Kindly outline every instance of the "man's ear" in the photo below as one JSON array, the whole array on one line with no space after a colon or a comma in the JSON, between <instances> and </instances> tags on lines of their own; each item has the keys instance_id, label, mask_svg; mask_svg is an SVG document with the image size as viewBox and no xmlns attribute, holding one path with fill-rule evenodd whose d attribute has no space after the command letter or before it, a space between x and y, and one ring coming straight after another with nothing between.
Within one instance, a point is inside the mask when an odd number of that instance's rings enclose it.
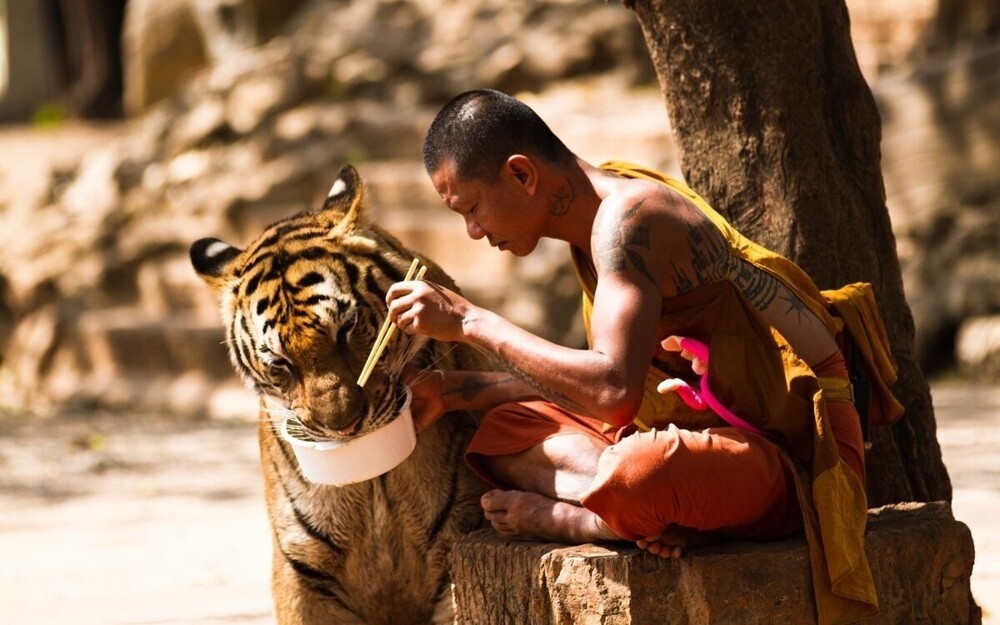
<instances>
[{"instance_id":1,"label":"man's ear","mask_svg":"<svg viewBox=\"0 0 1000 625\"><path fill-rule=\"evenodd\" d=\"M509 157L505 164L505 169L529 195L534 195L538 184L538 170L535 164L529 157L520 154L516 154Z\"/></svg>"}]
</instances>

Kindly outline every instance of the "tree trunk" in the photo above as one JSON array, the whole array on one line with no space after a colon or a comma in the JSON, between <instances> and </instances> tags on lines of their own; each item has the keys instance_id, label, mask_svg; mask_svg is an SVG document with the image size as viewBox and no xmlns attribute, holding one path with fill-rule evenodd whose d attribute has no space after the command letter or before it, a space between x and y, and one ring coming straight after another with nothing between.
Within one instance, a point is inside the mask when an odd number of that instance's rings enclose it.
<instances>
[{"instance_id":1,"label":"tree trunk","mask_svg":"<svg viewBox=\"0 0 1000 625\"><path fill-rule=\"evenodd\" d=\"M913 318L904 297L901 274L887 209L880 167L881 122L873 97L859 70L850 37L848 12L843 0L804 2L765 0L636 0L634 6L655 66L673 127L686 180L748 237L794 260L813 276L820 288L835 288L854 281L872 282L900 371L894 390L907 412L895 426L873 430L873 447L867 456L869 505L906 501L951 500L951 484L941 458L929 389L915 359Z\"/></svg>"}]
</instances>

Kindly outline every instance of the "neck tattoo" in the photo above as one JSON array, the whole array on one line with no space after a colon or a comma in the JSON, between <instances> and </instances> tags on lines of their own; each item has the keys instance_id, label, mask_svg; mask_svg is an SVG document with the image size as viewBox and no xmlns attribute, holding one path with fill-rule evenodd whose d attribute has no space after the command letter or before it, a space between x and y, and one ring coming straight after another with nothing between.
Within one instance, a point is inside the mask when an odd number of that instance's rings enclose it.
<instances>
[{"instance_id":1,"label":"neck tattoo","mask_svg":"<svg viewBox=\"0 0 1000 625\"><path fill-rule=\"evenodd\" d=\"M552 216L561 217L567 213L571 204L575 200L576 194L571 181L566 177L566 186L557 188L552 194L549 206L549 212Z\"/></svg>"}]
</instances>

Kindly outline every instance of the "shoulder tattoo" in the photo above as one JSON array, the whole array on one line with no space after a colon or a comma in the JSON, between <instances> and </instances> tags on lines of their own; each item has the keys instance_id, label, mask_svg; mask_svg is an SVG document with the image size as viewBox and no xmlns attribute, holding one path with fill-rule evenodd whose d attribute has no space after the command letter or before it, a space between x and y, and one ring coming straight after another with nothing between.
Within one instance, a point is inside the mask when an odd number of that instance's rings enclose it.
<instances>
[{"instance_id":1,"label":"shoulder tattoo","mask_svg":"<svg viewBox=\"0 0 1000 625\"><path fill-rule=\"evenodd\" d=\"M634 223L634 217L645 200L641 200L622 213L621 218L612 231L600 233L595 241L596 260L600 268L610 273L623 273L634 270L659 288L659 283L649 270L645 261L650 249L650 240L649 225L640 223Z\"/></svg>"}]
</instances>

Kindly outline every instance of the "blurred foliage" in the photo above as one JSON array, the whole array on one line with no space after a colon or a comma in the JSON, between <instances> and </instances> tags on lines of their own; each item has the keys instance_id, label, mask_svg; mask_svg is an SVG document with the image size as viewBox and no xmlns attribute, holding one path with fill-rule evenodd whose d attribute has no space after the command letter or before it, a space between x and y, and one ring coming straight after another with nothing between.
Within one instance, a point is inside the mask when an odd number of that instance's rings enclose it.
<instances>
[{"instance_id":1,"label":"blurred foliage","mask_svg":"<svg viewBox=\"0 0 1000 625\"><path fill-rule=\"evenodd\" d=\"M69 114L66 107L63 103L56 101L50 101L45 103L36 110L31 118L31 126L37 129L50 129L57 128L69 118Z\"/></svg>"}]
</instances>

